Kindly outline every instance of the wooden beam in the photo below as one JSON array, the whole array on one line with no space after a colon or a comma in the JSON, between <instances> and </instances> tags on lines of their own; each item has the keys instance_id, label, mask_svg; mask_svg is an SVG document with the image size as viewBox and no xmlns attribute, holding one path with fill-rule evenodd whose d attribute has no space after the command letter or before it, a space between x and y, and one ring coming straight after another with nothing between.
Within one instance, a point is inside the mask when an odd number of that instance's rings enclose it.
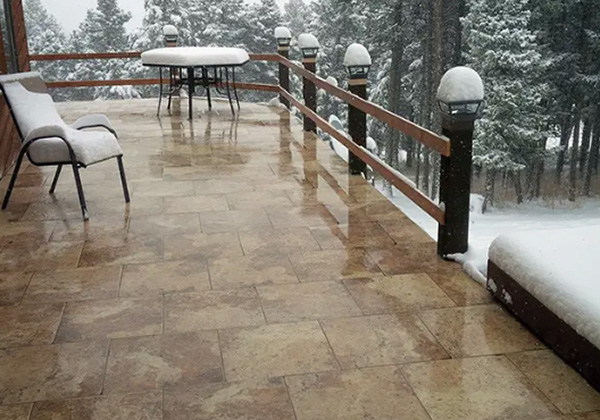
<instances>
[{"instance_id":1,"label":"wooden beam","mask_svg":"<svg viewBox=\"0 0 600 420\"><path fill-rule=\"evenodd\" d=\"M110 86L114 86L131 85L135 86L148 85L157 85L160 83L160 79L125 79L123 80L105 80L69 81L62 81L48 82L47 85L50 88L72 88L87 87ZM279 87L276 85L252 83L235 83L236 88L243 90L248 90L274 92L279 93ZM163 84L169 84L169 79L163 79Z\"/></svg>"},{"instance_id":2,"label":"wooden beam","mask_svg":"<svg viewBox=\"0 0 600 420\"><path fill-rule=\"evenodd\" d=\"M51 61L74 60L85 60L108 59L140 58L141 52L136 51L132 52L124 52L102 53L76 53L54 54L38 54L29 56L30 61Z\"/></svg>"}]
</instances>

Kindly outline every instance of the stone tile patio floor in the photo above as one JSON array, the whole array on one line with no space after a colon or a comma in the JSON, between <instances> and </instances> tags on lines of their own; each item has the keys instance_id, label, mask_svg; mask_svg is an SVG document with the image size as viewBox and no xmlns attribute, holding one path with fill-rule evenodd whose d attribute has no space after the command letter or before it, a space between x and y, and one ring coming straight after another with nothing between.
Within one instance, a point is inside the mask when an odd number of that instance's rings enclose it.
<instances>
[{"instance_id":1,"label":"stone tile patio floor","mask_svg":"<svg viewBox=\"0 0 600 420\"><path fill-rule=\"evenodd\" d=\"M326 143L302 132L300 124L280 110L244 103L239 119L232 119L225 103L217 103L214 112L201 111L192 124L183 118L176 102L174 114L155 119L155 100L62 104L61 110L67 120L95 111L109 114L120 134L132 196L131 206L124 205L115 161L88 168L82 175L92 220L83 225L70 170L64 172L55 198L47 194L53 170L25 166L8 212L0 213L0 420L187 420L474 419L600 419L600 396L490 299L484 289L466 277L458 266L437 259L433 242L363 179L348 176L346 164L333 154Z\"/></svg>"}]
</instances>

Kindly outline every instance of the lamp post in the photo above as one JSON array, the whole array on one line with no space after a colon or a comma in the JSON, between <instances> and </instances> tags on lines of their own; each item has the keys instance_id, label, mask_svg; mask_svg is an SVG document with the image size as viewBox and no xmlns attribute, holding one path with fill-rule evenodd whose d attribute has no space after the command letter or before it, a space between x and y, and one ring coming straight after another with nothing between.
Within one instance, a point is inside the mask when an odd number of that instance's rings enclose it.
<instances>
[{"instance_id":1,"label":"lamp post","mask_svg":"<svg viewBox=\"0 0 600 420\"><path fill-rule=\"evenodd\" d=\"M286 27L282 26L275 28L274 34L277 42L278 53L285 58L288 59L292 36L291 31ZM281 63L279 63L279 83L282 88L289 92L290 90L289 68ZM289 109L290 105L289 101L282 95L280 95L280 102Z\"/></svg>"},{"instance_id":2,"label":"lamp post","mask_svg":"<svg viewBox=\"0 0 600 420\"><path fill-rule=\"evenodd\" d=\"M372 63L370 55L368 51L363 45L355 43L349 46L345 54L344 63L349 76L348 85L350 92L366 100L368 97L367 92L368 76ZM356 108L349 103L348 121L349 133L355 143L360 146L366 147L367 143L367 121L366 114L362 111ZM352 153L350 151L349 160L349 167L350 173L355 175L366 173L367 167L365 163Z\"/></svg>"},{"instance_id":3,"label":"lamp post","mask_svg":"<svg viewBox=\"0 0 600 420\"><path fill-rule=\"evenodd\" d=\"M484 87L480 76L472 69L465 67L455 67L447 72L442 78L437 95L438 104L442 113L442 134L450 139L451 151L448 157L442 155L441 162L440 187L440 201L445 211L445 224L439 226L438 237L438 254L447 259L449 255L467 252L469 239L469 224L472 160L472 149L474 126L475 121L481 117L484 102Z\"/></svg>"},{"instance_id":4,"label":"lamp post","mask_svg":"<svg viewBox=\"0 0 600 420\"><path fill-rule=\"evenodd\" d=\"M178 43L178 31L176 27L172 25L165 25L163 28L163 32L165 44L168 47L177 47Z\"/></svg>"},{"instance_id":5,"label":"lamp post","mask_svg":"<svg viewBox=\"0 0 600 420\"><path fill-rule=\"evenodd\" d=\"M298 45L302 52L303 57L302 61L305 69L313 73L316 73L316 60L320 47L320 45L317 39L313 34L305 33L298 36ZM303 77L303 89L305 105L314 112L317 112L317 92L315 84ZM317 128L315 123L305 115L304 118L304 130L315 132Z\"/></svg>"}]
</instances>

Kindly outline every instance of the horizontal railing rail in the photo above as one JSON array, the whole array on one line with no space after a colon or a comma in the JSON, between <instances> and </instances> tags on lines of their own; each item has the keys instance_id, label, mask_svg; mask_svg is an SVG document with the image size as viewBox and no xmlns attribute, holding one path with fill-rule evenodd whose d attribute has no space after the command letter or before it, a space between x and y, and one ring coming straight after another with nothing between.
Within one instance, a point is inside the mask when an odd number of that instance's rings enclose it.
<instances>
[{"instance_id":1,"label":"horizontal railing rail","mask_svg":"<svg viewBox=\"0 0 600 420\"><path fill-rule=\"evenodd\" d=\"M36 54L28 56L29 61L55 61L78 60L93 60L116 59L123 59L140 58L142 53L141 51L132 51L130 52L91 53L71 53L49 54ZM267 61L276 62L280 60L279 55L277 54L249 54L251 61Z\"/></svg>"}]
</instances>

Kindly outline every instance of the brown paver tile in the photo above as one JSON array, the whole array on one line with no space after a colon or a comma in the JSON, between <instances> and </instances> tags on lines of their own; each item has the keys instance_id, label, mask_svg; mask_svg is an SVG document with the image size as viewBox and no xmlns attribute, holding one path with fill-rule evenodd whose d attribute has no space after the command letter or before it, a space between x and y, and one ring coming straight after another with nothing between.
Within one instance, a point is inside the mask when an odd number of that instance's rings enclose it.
<instances>
[{"instance_id":1,"label":"brown paver tile","mask_svg":"<svg viewBox=\"0 0 600 420\"><path fill-rule=\"evenodd\" d=\"M243 231L239 233L243 249L246 254L259 253L268 253L285 251L312 250L316 250L320 249L318 244L312 236L309 228L292 228L288 229L279 229L263 230Z\"/></svg>"},{"instance_id":2,"label":"brown paver tile","mask_svg":"<svg viewBox=\"0 0 600 420\"><path fill-rule=\"evenodd\" d=\"M192 260L173 261L149 264L137 264L124 266L119 293L119 297L131 297L154 296L165 293L180 292L196 292L210 289L210 285L207 265L204 261Z\"/></svg>"},{"instance_id":3,"label":"brown paver tile","mask_svg":"<svg viewBox=\"0 0 600 420\"><path fill-rule=\"evenodd\" d=\"M162 420L162 393L157 391L140 394L121 394L96 397L89 397L59 401L48 401L35 403L30 420L129 420L133 419L148 420Z\"/></svg>"},{"instance_id":4,"label":"brown paver tile","mask_svg":"<svg viewBox=\"0 0 600 420\"><path fill-rule=\"evenodd\" d=\"M211 212L226 212L230 209L224 194L217 195L197 195L174 197L165 197L165 214L176 214L180 215L186 213Z\"/></svg>"},{"instance_id":5,"label":"brown paver tile","mask_svg":"<svg viewBox=\"0 0 600 420\"><path fill-rule=\"evenodd\" d=\"M156 236L165 236L200 232L200 224L198 214L164 214L155 216L133 216L130 222L129 232L137 236L147 235ZM166 208L169 205L165 203Z\"/></svg>"},{"instance_id":6,"label":"brown paver tile","mask_svg":"<svg viewBox=\"0 0 600 420\"><path fill-rule=\"evenodd\" d=\"M474 420L530 418L540 418L551 417L557 413L548 400L504 356L426 362L407 365L402 369L407 379L425 408L433 419L460 420Z\"/></svg>"},{"instance_id":7,"label":"brown paver tile","mask_svg":"<svg viewBox=\"0 0 600 420\"><path fill-rule=\"evenodd\" d=\"M518 353L508 355L509 359L540 389L561 412L566 414L600 410L600 394L596 391L575 371L564 363L559 357L549 350Z\"/></svg>"},{"instance_id":8,"label":"brown paver tile","mask_svg":"<svg viewBox=\"0 0 600 420\"><path fill-rule=\"evenodd\" d=\"M25 346L47 344L52 344L62 315L64 304L60 303L52 303L50 304L43 304L11 306L0 307L0 349Z\"/></svg>"},{"instance_id":9,"label":"brown paver tile","mask_svg":"<svg viewBox=\"0 0 600 420\"><path fill-rule=\"evenodd\" d=\"M60 242L69 241L80 241L104 239L116 236L123 236L127 231L129 224L129 216L114 215L94 215L86 224L79 220L68 219L56 222L56 226L49 241L56 241Z\"/></svg>"},{"instance_id":10,"label":"brown paver tile","mask_svg":"<svg viewBox=\"0 0 600 420\"><path fill-rule=\"evenodd\" d=\"M32 408L30 404L22 404L18 405L0 406L0 418L4 420L29 420L29 415Z\"/></svg>"},{"instance_id":11,"label":"brown paver tile","mask_svg":"<svg viewBox=\"0 0 600 420\"><path fill-rule=\"evenodd\" d=\"M165 260L178 260L192 258L206 260L210 258L218 258L239 257L244 256L237 233L220 233L216 234L189 234L164 237L164 252Z\"/></svg>"},{"instance_id":12,"label":"brown paver tile","mask_svg":"<svg viewBox=\"0 0 600 420\"><path fill-rule=\"evenodd\" d=\"M0 350L0 403L5 404L47 400L51 400L94 395L98 395L101 391L103 371L105 365L108 346L108 341L27 347L5 350Z\"/></svg>"},{"instance_id":13,"label":"brown paver tile","mask_svg":"<svg viewBox=\"0 0 600 420\"><path fill-rule=\"evenodd\" d=\"M324 226L331 225L337 225L337 221L323 206L304 206L287 209L281 209L275 208L271 209L267 208L266 211L274 227L278 229L286 228Z\"/></svg>"},{"instance_id":14,"label":"brown paver tile","mask_svg":"<svg viewBox=\"0 0 600 420\"><path fill-rule=\"evenodd\" d=\"M164 197L179 196L194 195L193 183L189 181L161 181L159 182L139 182L131 183L133 197Z\"/></svg>"},{"instance_id":15,"label":"brown paver tile","mask_svg":"<svg viewBox=\"0 0 600 420\"><path fill-rule=\"evenodd\" d=\"M355 248L378 247L391 247L395 245L393 240L377 223L371 222L355 223L347 225L342 225L330 227L322 227L312 228L311 232L323 250L324 249L340 249Z\"/></svg>"},{"instance_id":16,"label":"brown paver tile","mask_svg":"<svg viewBox=\"0 0 600 420\"><path fill-rule=\"evenodd\" d=\"M286 382L290 390L290 394L297 416L298 420L352 420L375 419L396 419L429 420L430 418L404 378L399 367L390 366L337 372L330 372L286 377Z\"/></svg>"},{"instance_id":17,"label":"brown paver tile","mask_svg":"<svg viewBox=\"0 0 600 420\"><path fill-rule=\"evenodd\" d=\"M194 182L194 186L196 195L226 194L243 193L255 190L254 189L252 183L241 179L219 179L218 182L213 179L209 179L205 180L199 180ZM213 178L217 176L214 172Z\"/></svg>"},{"instance_id":18,"label":"brown paver tile","mask_svg":"<svg viewBox=\"0 0 600 420\"><path fill-rule=\"evenodd\" d=\"M245 230L251 230L268 229L272 228L271 223L264 210L260 209L258 210L236 211L226 211L208 212L200 213L200 220L202 227L202 232L207 233L234 232Z\"/></svg>"},{"instance_id":19,"label":"brown paver tile","mask_svg":"<svg viewBox=\"0 0 600 420\"><path fill-rule=\"evenodd\" d=\"M345 317L362 315L361 311L343 285L336 282L317 282L309 283L285 285L265 286L257 288L266 318L269 323L279 323Z\"/></svg>"},{"instance_id":20,"label":"brown paver tile","mask_svg":"<svg viewBox=\"0 0 600 420\"><path fill-rule=\"evenodd\" d=\"M476 305L489 303L493 300L491 295L483 285L479 284L469 277L456 265L455 269L446 273L432 273L433 279L457 305L462 306Z\"/></svg>"},{"instance_id":21,"label":"brown paver tile","mask_svg":"<svg viewBox=\"0 0 600 420\"><path fill-rule=\"evenodd\" d=\"M32 273L12 272L8 272L4 273L0 273L0 306L11 305L19 304L32 276Z\"/></svg>"},{"instance_id":22,"label":"brown paver tile","mask_svg":"<svg viewBox=\"0 0 600 420\"><path fill-rule=\"evenodd\" d=\"M265 378L338 369L338 364L317 321L300 323L271 325L258 327L227 330L220 332L220 337L226 376L227 381L234 381Z\"/></svg>"},{"instance_id":23,"label":"brown paver tile","mask_svg":"<svg viewBox=\"0 0 600 420\"><path fill-rule=\"evenodd\" d=\"M290 252L290 259L301 282L328 281L351 277L363 277L381 274L381 271L364 250L355 248L341 250L305 251Z\"/></svg>"},{"instance_id":24,"label":"brown paver tile","mask_svg":"<svg viewBox=\"0 0 600 420\"><path fill-rule=\"evenodd\" d=\"M269 208L289 208L293 207L292 201L288 197L284 191L252 191L248 192L245 192L226 195L231 210L253 210Z\"/></svg>"},{"instance_id":25,"label":"brown paver tile","mask_svg":"<svg viewBox=\"0 0 600 420\"><path fill-rule=\"evenodd\" d=\"M163 243L161 237L128 235L123 237L116 237L89 241L85 242L79 262L79 267L87 267L112 264L116 265L142 263L150 263L162 261L163 257Z\"/></svg>"},{"instance_id":26,"label":"brown paver tile","mask_svg":"<svg viewBox=\"0 0 600 420\"><path fill-rule=\"evenodd\" d=\"M397 244L411 245L415 243L434 243L434 240L417 225L409 220L397 219L395 220L380 220L378 223L394 240Z\"/></svg>"},{"instance_id":27,"label":"brown paver tile","mask_svg":"<svg viewBox=\"0 0 600 420\"><path fill-rule=\"evenodd\" d=\"M91 340L101 338L119 338L162 334L162 302L160 298L155 299L133 300L126 299L76 302L71 302L67 304L56 338L57 343Z\"/></svg>"},{"instance_id":28,"label":"brown paver tile","mask_svg":"<svg viewBox=\"0 0 600 420\"><path fill-rule=\"evenodd\" d=\"M364 313L368 315L373 315L400 312L415 311L427 309L453 307L457 305L425 274L411 274L409 275L390 276L388 277L382 276L366 278L347 279L343 281Z\"/></svg>"},{"instance_id":29,"label":"brown paver tile","mask_svg":"<svg viewBox=\"0 0 600 420\"><path fill-rule=\"evenodd\" d=\"M448 358L447 354L416 316L412 315L404 315L400 317L393 315L381 315L353 318L348 318L320 321L325 333L343 369L404 363Z\"/></svg>"},{"instance_id":30,"label":"brown paver tile","mask_svg":"<svg viewBox=\"0 0 600 420\"><path fill-rule=\"evenodd\" d=\"M164 420L295 420L293 411L285 385L280 377L262 381L226 383L200 386L181 390L166 390L164 397Z\"/></svg>"},{"instance_id":31,"label":"brown paver tile","mask_svg":"<svg viewBox=\"0 0 600 420\"><path fill-rule=\"evenodd\" d=\"M104 387L104 393L121 393L157 389L174 386L181 387L205 383L220 382L224 379L217 334L215 331L178 335L167 335L118 339L111 341Z\"/></svg>"},{"instance_id":32,"label":"brown paver tile","mask_svg":"<svg viewBox=\"0 0 600 420\"><path fill-rule=\"evenodd\" d=\"M42 243L47 242L56 226L56 222L52 221L50 222L26 222L4 223L2 225L2 229L0 229L0 245L11 246L14 244L25 244L33 242Z\"/></svg>"},{"instance_id":33,"label":"brown paver tile","mask_svg":"<svg viewBox=\"0 0 600 420\"><path fill-rule=\"evenodd\" d=\"M489 305L461 308L443 309L426 311L419 314L421 319L446 350L455 358L497 354L545 348L537 339L499 306L495 305Z\"/></svg>"},{"instance_id":34,"label":"brown paver tile","mask_svg":"<svg viewBox=\"0 0 600 420\"><path fill-rule=\"evenodd\" d=\"M209 261L209 267L211 282L214 289L220 289L235 288L259 285L297 283L298 280L293 268L286 255L278 253L264 254L259 253L243 257L221 258Z\"/></svg>"},{"instance_id":35,"label":"brown paver tile","mask_svg":"<svg viewBox=\"0 0 600 420\"><path fill-rule=\"evenodd\" d=\"M27 243L16 243L5 245L0 254L0 272L7 271L33 271L42 267L47 270L75 268L80 256L83 242L64 242L56 243L29 242Z\"/></svg>"},{"instance_id":36,"label":"brown paver tile","mask_svg":"<svg viewBox=\"0 0 600 420\"><path fill-rule=\"evenodd\" d=\"M77 300L110 299L117 297L121 272L121 267L116 266L112 267L90 268L82 268L69 270L45 271L35 273L23 299L24 302L63 302Z\"/></svg>"},{"instance_id":37,"label":"brown paver tile","mask_svg":"<svg viewBox=\"0 0 600 420\"><path fill-rule=\"evenodd\" d=\"M243 289L210 291L199 293L165 295L165 332L190 332L195 331L261 325L265 323L258 296L255 290L247 288Z\"/></svg>"}]
</instances>

